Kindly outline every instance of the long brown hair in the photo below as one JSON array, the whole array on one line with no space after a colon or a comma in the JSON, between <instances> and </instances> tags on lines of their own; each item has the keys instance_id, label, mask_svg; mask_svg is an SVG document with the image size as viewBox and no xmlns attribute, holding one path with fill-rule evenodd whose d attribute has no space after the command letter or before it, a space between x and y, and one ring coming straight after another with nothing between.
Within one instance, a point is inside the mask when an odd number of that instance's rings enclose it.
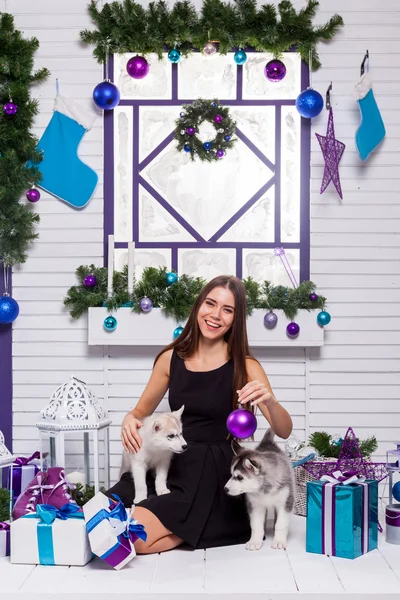
<instances>
[{"instance_id":1,"label":"long brown hair","mask_svg":"<svg viewBox=\"0 0 400 600\"><path fill-rule=\"evenodd\" d=\"M156 357L154 365L163 353L171 349L175 349L180 357L185 360L194 355L198 348L200 337L200 331L197 320L199 309L212 290L217 287L228 289L232 292L235 300L234 315L232 326L224 338L228 345L228 355L232 359L234 367L233 390L233 409L237 408L237 393L248 381L246 366L246 357L254 358L249 348L246 324L246 295L245 288L241 280L233 276L222 275L216 277L207 283L200 293L193 306L186 324L180 336L174 341L163 349Z\"/></svg>"}]
</instances>

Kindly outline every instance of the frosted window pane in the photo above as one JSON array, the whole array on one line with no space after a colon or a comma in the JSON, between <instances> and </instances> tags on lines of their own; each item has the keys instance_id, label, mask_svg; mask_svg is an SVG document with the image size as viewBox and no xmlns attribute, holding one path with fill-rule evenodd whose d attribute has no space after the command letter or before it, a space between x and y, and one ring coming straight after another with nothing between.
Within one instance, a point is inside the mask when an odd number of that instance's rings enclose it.
<instances>
[{"instance_id":1,"label":"frosted window pane","mask_svg":"<svg viewBox=\"0 0 400 600\"><path fill-rule=\"evenodd\" d=\"M236 85L237 69L231 52L226 55L218 54L207 56L201 53L194 53L189 56L178 63L178 95L179 99L186 100L200 98L213 99L211 98L228 99L235 99L236 95Z\"/></svg>"},{"instance_id":2,"label":"frosted window pane","mask_svg":"<svg viewBox=\"0 0 400 600\"><path fill-rule=\"evenodd\" d=\"M300 241L300 149L301 144L300 127L300 116L294 106L283 106L281 118L281 226L281 239L282 243L289 242L296 243Z\"/></svg>"},{"instance_id":3,"label":"frosted window pane","mask_svg":"<svg viewBox=\"0 0 400 600\"><path fill-rule=\"evenodd\" d=\"M186 274L193 277L202 277L207 280L209 280L219 275L236 274L236 253L234 249L221 248L209 249L193 248L195 249L180 249L178 252L178 272Z\"/></svg>"},{"instance_id":4,"label":"frosted window pane","mask_svg":"<svg viewBox=\"0 0 400 600\"><path fill-rule=\"evenodd\" d=\"M300 56L296 53L283 53L282 60L286 67L286 76L279 82L271 82L264 76L264 66L274 57L268 53L248 53L248 58L246 62L243 66L243 99L250 100L273 100L292 99L297 97L301 90L301 61Z\"/></svg>"},{"instance_id":5,"label":"frosted window pane","mask_svg":"<svg viewBox=\"0 0 400 600\"><path fill-rule=\"evenodd\" d=\"M292 287L292 285L280 258L274 255L273 249L263 250L256 249L256 250L244 248L243 251L243 277L251 277L258 282L262 282L266 280L271 282L275 285L283 285L288 287ZM299 282L299 258L300 252L296 249L285 250L286 257L294 274L296 281Z\"/></svg>"},{"instance_id":6,"label":"frosted window pane","mask_svg":"<svg viewBox=\"0 0 400 600\"><path fill-rule=\"evenodd\" d=\"M133 138L133 116L132 107L115 107L113 116L114 120L114 234L116 242L132 241L132 212L133 208L132 199L132 160Z\"/></svg>"},{"instance_id":7,"label":"frosted window pane","mask_svg":"<svg viewBox=\"0 0 400 600\"><path fill-rule=\"evenodd\" d=\"M126 67L127 61L137 53L128 53L114 56L114 81L120 91L121 99L171 99L172 95L172 89L171 64L165 52L163 57L160 61L156 54L145 55L150 67L148 75L142 79L134 79L127 74Z\"/></svg>"},{"instance_id":8,"label":"frosted window pane","mask_svg":"<svg viewBox=\"0 0 400 600\"><path fill-rule=\"evenodd\" d=\"M162 248L140 248L142 249L135 248L135 276L139 279L142 275L144 268L148 267L152 267L156 268L161 267L166 267L167 269L171 269L171 253L170 249ZM128 253L127 249L115 249L114 253L115 261L115 270L121 271L128 261Z\"/></svg>"}]
</instances>

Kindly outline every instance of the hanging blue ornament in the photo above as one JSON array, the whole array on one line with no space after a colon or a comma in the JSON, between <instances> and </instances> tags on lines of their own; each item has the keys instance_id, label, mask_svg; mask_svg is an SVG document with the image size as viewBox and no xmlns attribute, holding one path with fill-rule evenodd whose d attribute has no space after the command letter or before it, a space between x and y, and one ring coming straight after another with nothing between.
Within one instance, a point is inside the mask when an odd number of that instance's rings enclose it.
<instances>
[{"instance_id":1,"label":"hanging blue ornament","mask_svg":"<svg viewBox=\"0 0 400 600\"><path fill-rule=\"evenodd\" d=\"M178 276L176 273L172 272L168 272L166 275L166 282L168 286L173 284L177 282L178 280Z\"/></svg>"},{"instance_id":2,"label":"hanging blue ornament","mask_svg":"<svg viewBox=\"0 0 400 600\"><path fill-rule=\"evenodd\" d=\"M218 104L215 102L213 102L212 105L214 107L216 107Z\"/></svg>"},{"instance_id":3,"label":"hanging blue ornament","mask_svg":"<svg viewBox=\"0 0 400 600\"><path fill-rule=\"evenodd\" d=\"M296 100L296 107L301 116L305 118L313 118L320 114L324 106L324 102L321 94L317 91L311 88L309 88L300 93Z\"/></svg>"},{"instance_id":4,"label":"hanging blue ornament","mask_svg":"<svg viewBox=\"0 0 400 600\"><path fill-rule=\"evenodd\" d=\"M104 328L108 331L113 331L116 329L117 325L117 319L113 316L109 315L109 316L105 318L103 324Z\"/></svg>"},{"instance_id":5,"label":"hanging blue ornament","mask_svg":"<svg viewBox=\"0 0 400 600\"><path fill-rule=\"evenodd\" d=\"M168 59L173 63L177 63L179 62L181 58L181 54L179 50L175 48L172 48L168 53Z\"/></svg>"},{"instance_id":6,"label":"hanging blue ornament","mask_svg":"<svg viewBox=\"0 0 400 600\"><path fill-rule=\"evenodd\" d=\"M224 135L224 139L225 141L229 141L231 140L231 136L230 135L226 135L225 137Z\"/></svg>"},{"instance_id":7,"label":"hanging blue ornament","mask_svg":"<svg viewBox=\"0 0 400 600\"><path fill-rule=\"evenodd\" d=\"M176 328L173 333L173 338L176 339L180 336L183 331L183 327L180 326Z\"/></svg>"},{"instance_id":8,"label":"hanging blue ornament","mask_svg":"<svg viewBox=\"0 0 400 600\"><path fill-rule=\"evenodd\" d=\"M234 60L237 65L242 65L246 62L247 58L247 56L246 52L240 49L234 53Z\"/></svg>"},{"instance_id":9,"label":"hanging blue ornament","mask_svg":"<svg viewBox=\"0 0 400 600\"><path fill-rule=\"evenodd\" d=\"M399 481L395 483L392 489L392 494L394 498L397 502L400 502L400 481Z\"/></svg>"},{"instance_id":10,"label":"hanging blue ornament","mask_svg":"<svg viewBox=\"0 0 400 600\"><path fill-rule=\"evenodd\" d=\"M16 300L15 300L10 296L8 294L4 294L0 299L0 324L9 324L16 320L19 314L19 306Z\"/></svg>"},{"instance_id":11,"label":"hanging blue ornament","mask_svg":"<svg viewBox=\"0 0 400 600\"><path fill-rule=\"evenodd\" d=\"M212 143L210 142L206 142L203 144L203 148L207 151L209 151L211 149L212 145Z\"/></svg>"},{"instance_id":12,"label":"hanging blue ornament","mask_svg":"<svg viewBox=\"0 0 400 600\"><path fill-rule=\"evenodd\" d=\"M185 144L184 147L184 151L189 153L191 150L189 145L187 144Z\"/></svg>"},{"instance_id":13,"label":"hanging blue ornament","mask_svg":"<svg viewBox=\"0 0 400 600\"><path fill-rule=\"evenodd\" d=\"M115 108L118 104L120 100L120 93L117 86L111 82L106 80L96 86L93 92L93 99L95 103L100 109L105 110L110 110Z\"/></svg>"},{"instance_id":14,"label":"hanging blue ornament","mask_svg":"<svg viewBox=\"0 0 400 600\"><path fill-rule=\"evenodd\" d=\"M323 327L329 324L331 320L331 315L326 311L321 311L317 316L317 321L319 325Z\"/></svg>"}]
</instances>

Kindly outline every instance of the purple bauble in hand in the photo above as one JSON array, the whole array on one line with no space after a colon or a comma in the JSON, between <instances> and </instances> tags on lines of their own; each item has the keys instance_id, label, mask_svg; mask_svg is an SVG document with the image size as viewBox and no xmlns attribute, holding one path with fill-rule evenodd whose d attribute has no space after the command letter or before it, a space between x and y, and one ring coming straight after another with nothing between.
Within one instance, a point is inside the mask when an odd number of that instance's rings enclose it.
<instances>
[{"instance_id":1,"label":"purple bauble in hand","mask_svg":"<svg viewBox=\"0 0 400 600\"><path fill-rule=\"evenodd\" d=\"M147 61L144 57L137 55L137 56L130 58L126 66L126 69L128 73L132 78L137 79L142 79L148 74L149 70L149 65Z\"/></svg>"},{"instance_id":2,"label":"purple bauble in hand","mask_svg":"<svg viewBox=\"0 0 400 600\"><path fill-rule=\"evenodd\" d=\"M6 114L11 116L16 114L18 109L17 105L16 105L11 101L3 105L5 106L3 108L3 109Z\"/></svg>"},{"instance_id":3,"label":"purple bauble in hand","mask_svg":"<svg viewBox=\"0 0 400 600\"><path fill-rule=\"evenodd\" d=\"M223 120L223 116L219 114L217 114L214 118L214 122L218 124L222 122Z\"/></svg>"},{"instance_id":4,"label":"purple bauble in hand","mask_svg":"<svg viewBox=\"0 0 400 600\"><path fill-rule=\"evenodd\" d=\"M279 82L285 77L286 73L286 68L283 62L277 59L275 59L268 62L265 67L264 71L265 75L269 81L274 82Z\"/></svg>"},{"instance_id":5,"label":"purple bauble in hand","mask_svg":"<svg viewBox=\"0 0 400 600\"><path fill-rule=\"evenodd\" d=\"M145 297L140 300L140 307L143 312L149 312L152 310L153 306L152 300L150 298L146 297Z\"/></svg>"},{"instance_id":6,"label":"purple bauble in hand","mask_svg":"<svg viewBox=\"0 0 400 600\"><path fill-rule=\"evenodd\" d=\"M273 311L269 311L264 317L264 324L267 329L272 329L276 326L278 321L278 317Z\"/></svg>"},{"instance_id":7,"label":"purple bauble in hand","mask_svg":"<svg viewBox=\"0 0 400 600\"><path fill-rule=\"evenodd\" d=\"M193 127L189 127L186 129L186 133L191 136L195 134L195 128Z\"/></svg>"},{"instance_id":8,"label":"purple bauble in hand","mask_svg":"<svg viewBox=\"0 0 400 600\"><path fill-rule=\"evenodd\" d=\"M286 328L287 335L290 337L295 337L299 334L300 330L300 326L296 323L294 322L292 322L288 324Z\"/></svg>"},{"instance_id":9,"label":"purple bauble in hand","mask_svg":"<svg viewBox=\"0 0 400 600\"><path fill-rule=\"evenodd\" d=\"M85 277L83 282L85 287L91 288L96 286L97 282L96 276L94 274L90 274L86 276Z\"/></svg>"},{"instance_id":10,"label":"purple bauble in hand","mask_svg":"<svg viewBox=\"0 0 400 600\"><path fill-rule=\"evenodd\" d=\"M37 202L40 198L40 192L35 188L30 188L26 193L26 198L31 202Z\"/></svg>"},{"instance_id":11,"label":"purple bauble in hand","mask_svg":"<svg viewBox=\"0 0 400 600\"><path fill-rule=\"evenodd\" d=\"M241 439L245 439L251 437L257 429L257 420L254 414L248 410L241 408L235 410L229 414L226 425L229 432L236 438Z\"/></svg>"},{"instance_id":12,"label":"purple bauble in hand","mask_svg":"<svg viewBox=\"0 0 400 600\"><path fill-rule=\"evenodd\" d=\"M318 299L318 295L315 293L311 293L309 296L309 300L312 302L316 302Z\"/></svg>"},{"instance_id":13,"label":"purple bauble in hand","mask_svg":"<svg viewBox=\"0 0 400 600\"><path fill-rule=\"evenodd\" d=\"M225 156L224 150L220 149L218 149L216 153L217 158L221 158Z\"/></svg>"}]
</instances>

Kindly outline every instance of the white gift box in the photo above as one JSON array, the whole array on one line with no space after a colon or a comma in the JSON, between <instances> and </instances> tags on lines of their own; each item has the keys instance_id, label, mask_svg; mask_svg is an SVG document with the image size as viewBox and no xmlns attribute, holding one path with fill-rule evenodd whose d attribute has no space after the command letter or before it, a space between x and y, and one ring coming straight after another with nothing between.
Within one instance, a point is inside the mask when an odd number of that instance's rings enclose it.
<instances>
[{"instance_id":1,"label":"white gift box","mask_svg":"<svg viewBox=\"0 0 400 600\"><path fill-rule=\"evenodd\" d=\"M92 552L106 562L116 570L120 569L134 558L136 554L132 540L129 536L125 535L130 521L130 515L120 502L116 503L99 491L93 498L83 506L84 514Z\"/></svg>"},{"instance_id":2,"label":"white gift box","mask_svg":"<svg viewBox=\"0 0 400 600\"><path fill-rule=\"evenodd\" d=\"M92 556L84 519L80 518L70 518L63 520L56 518L53 523L48 525L36 517L22 517L11 523L11 562L18 564L48 564L75 566L83 566L91 560ZM46 531L39 532L40 528L45 528Z\"/></svg>"},{"instance_id":3,"label":"white gift box","mask_svg":"<svg viewBox=\"0 0 400 600\"><path fill-rule=\"evenodd\" d=\"M9 553L10 543L10 530L2 529L0 527L0 557L2 557L9 556L10 552Z\"/></svg>"}]
</instances>

